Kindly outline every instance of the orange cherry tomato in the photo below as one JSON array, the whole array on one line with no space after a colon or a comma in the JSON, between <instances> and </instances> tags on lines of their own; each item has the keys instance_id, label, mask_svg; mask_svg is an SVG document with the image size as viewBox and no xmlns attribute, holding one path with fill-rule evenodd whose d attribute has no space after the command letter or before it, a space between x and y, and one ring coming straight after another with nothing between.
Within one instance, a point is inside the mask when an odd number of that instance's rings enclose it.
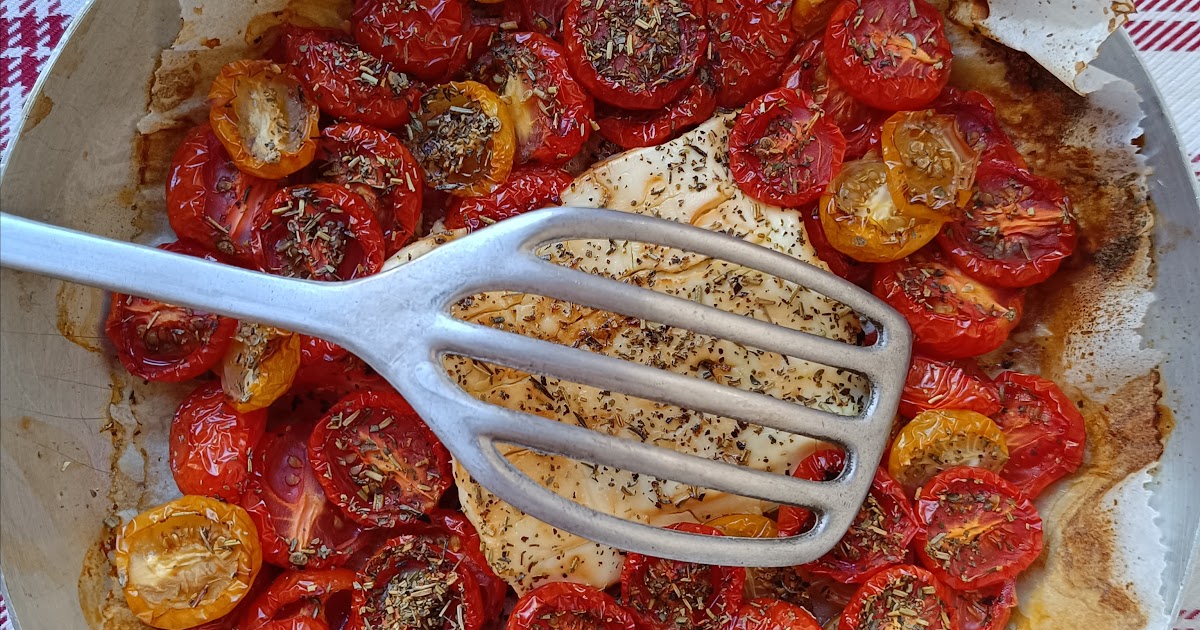
<instances>
[{"instance_id":1,"label":"orange cherry tomato","mask_svg":"<svg viewBox=\"0 0 1200 630\"><path fill-rule=\"evenodd\" d=\"M911 215L943 222L956 219L961 215L961 209L971 197L972 187L979 162L979 154L966 140L960 132L953 116L935 113L933 109L914 112L900 112L890 117L883 125L880 142L883 160L887 167L887 184L895 203Z\"/></svg>"},{"instance_id":2,"label":"orange cherry tomato","mask_svg":"<svg viewBox=\"0 0 1200 630\"><path fill-rule=\"evenodd\" d=\"M490 193L506 180L513 167L516 147L515 129L507 107L498 95L480 82L464 81L436 86L424 94L408 128L412 153L425 172L427 183L435 189L466 197L480 196Z\"/></svg>"},{"instance_id":3,"label":"orange cherry tomato","mask_svg":"<svg viewBox=\"0 0 1200 630\"><path fill-rule=\"evenodd\" d=\"M845 164L822 195L819 204L820 217L826 238L835 249L858 261L871 263L888 262L902 258L916 251L935 238L943 224L911 213L911 206L897 207L887 185L887 170L883 161L875 158L866 158Z\"/></svg>"},{"instance_id":4,"label":"orange cherry tomato","mask_svg":"<svg viewBox=\"0 0 1200 630\"><path fill-rule=\"evenodd\" d=\"M725 536L762 538L773 538L778 536L778 529L774 520L763 515L747 514L733 514L714 518L704 524L719 529Z\"/></svg>"},{"instance_id":5,"label":"orange cherry tomato","mask_svg":"<svg viewBox=\"0 0 1200 630\"><path fill-rule=\"evenodd\" d=\"M241 322L230 347L222 361L220 373L222 387L233 408L239 412L244 413L267 407L286 392L290 387L299 367L301 357L300 336L272 327L251 323Z\"/></svg>"},{"instance_id":6,"label":"orange cherry tomato","mask_svg":"<svg viewBox=\"0 0 1200 630\"><path fill-rule=\"evenodd\" d=\"M931 410L920 413L901 429L892 446L887 464L890 475L909 491L916 489L944 470L958 466L967 466L1000 472L1009 457L1004 435L994 421L976 412L965 410Z\"/></svg>"},{"instance_id":7,"label":"orange cherry tomato","mask_svg":"<svg viewBox=\"0 0 1200 630\"><path fill-rule=\"evenodd\" d=\"M113 561L130 610L143 622L153 627L168 630L183 630L226 615L245 597L261 567L262 556L255 528L248 514L241 507L206 497L188 495L144 512L125 525L117 536Z\"/></svg>"},{"instance_id":8,"label":"orange cherry tomato","mask_svg":"<svg viewBox=\"0 0 1200 630\"><path fill-rule=\"evenodd\" d=\"M319 110L315 101L309 97L301 81L291 74L290 67L263 60L239 60L226 65L214 81L209 93L210 121L213 130L239 169L264 179L278 179L298 171L314 160L317 146Z\"/></svg>"}]
</instances>

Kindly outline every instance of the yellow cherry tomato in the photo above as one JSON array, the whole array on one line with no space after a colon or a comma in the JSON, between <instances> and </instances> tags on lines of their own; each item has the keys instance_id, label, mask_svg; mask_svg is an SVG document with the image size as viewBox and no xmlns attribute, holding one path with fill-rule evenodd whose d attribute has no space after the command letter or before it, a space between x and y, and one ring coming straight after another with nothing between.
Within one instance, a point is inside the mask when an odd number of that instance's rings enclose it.
<instances>
[{"instance_id":1,"label":"yellow cherry tomato","mask_svg":"<svg viewBox=\"0 0 1200 630\"><path fill-rule=\"evenodd\" d=\"M316 102L308 97L301 82L289 73L286 67L263 60L239 60L226 65L212 84L209 94L211 127L237 167L241 170L264 179L279 179L298 171L313 161L317 148L319 112Z\"/></svg>"},{"instance_id":2,"label":"yellow cherry tomato","mask_svg":"<svg viewBox=\"0 0 1200 630\"><path fill-rule=\"evenodd\" d=\"M959 466L983 468L997 473L1008 460L1009 455L1003 432L991 419L977 412L965 410L929 410L920 413L901 430L893 443L888 462L888 473L907 489L912 490L922 486L930 479L944 470Z\"/></svg>"},{"instance_id":3,"label":"yellow cherry tomato","mask_svg":"<svg viewBox=\"0 0 1200 630\"><path fill-rule=\"evenodd\" d=\"M887 183L893 199L907 214L944 222L959 218L962 208L970 198L975 175L979 162L979 155L962 135L953 116L936 113L932 110L897 112L884 123L881 133L881 148L883 160L887 167Z\"/></svg>"},{"instance_id":4,"label":"yellow cherry tomato","mask_svg":"<svg viewBox=\"0 0 1200 630\"><path fill-rule=\"evenodd\" d=\"M859 261L871 263L887 262L900 259L914 252L932 240L940 230L943 222L912 215L910 206L902 208L895 204L887 182L887 169L883 161L877 158L866 158L845 163L823 194L819 202L819 212L822 226L828 241L834 248Z\"/></svg>"},{"instance_id":5,"label":"yellow cherry tomato","mask_svg":"<svg viewBox=\"0 0 1200 630\"><path fill-rule=\"evenodd\" d=\"M220 377L223 389L232 406L238 411L243 413L267 407L286 392L293 382L301 360L300 336L272 327L252 323L240 322L232 343L221 363Z\"/></svg>"},{"instance_id":6,"label":"yellow cherry tomato","mask_svg":"<svg viewBox=\"0 0 1200 630\"><path fill-rule=\"evenodd\" d=\"M774 520L763 515L747 514L733 514L715 518L705 523L719 530L726 536L760 538L773 538L778 536L778 529Z\"/></svg>"},{"instance_id":7,"label":"yellow cherry tomato","mask_svg":"<svg viewBox=\"0 0 1200 630\"><path fill-rule=\"evenodd\" d=\"M435 86L424 94L408 126L411 152L422 167L429 185L457 196L470 197L486 195L506 180L512 169L516 147L514 125L507 107L501 97L480 82L464 81Z\"/></svg>"},{"instance_id":8,"label":"yellow cherry tomato","mask_svg":"<svg viewBox=\"0 0 1200 630\"><path fill-rule=\"evenodd\" d=\"M143 622L153 627L171 630L191 628L226 615L245 597L262 564L261 550L257 531L247 512L239 506L206 497L189 495L144 512L125 525L117 537L113 562L129 608Z\"/></svg>"}]
</instances>

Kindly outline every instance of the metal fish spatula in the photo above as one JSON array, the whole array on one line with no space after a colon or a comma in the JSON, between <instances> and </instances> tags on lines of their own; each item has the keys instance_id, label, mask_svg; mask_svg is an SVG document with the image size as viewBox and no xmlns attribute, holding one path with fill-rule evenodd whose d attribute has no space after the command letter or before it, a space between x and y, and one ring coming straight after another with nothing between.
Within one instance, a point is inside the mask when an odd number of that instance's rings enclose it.
<instances>
[{"instance_id":1,"label":"metal fish spatula","mask_svg":"<svg viewBox=\"0 0 1200 630\"><path fill-rule=\"evenodd\" d=\"M833 548L851 525L870 486L888 436L906 374L912 337L904 318L869 293L829 273L781 253L730 236L670 221L610 210L555 207L515 217L439 247L409 263L369 277L348 282L326 283L276 277L0 214L0 265L262 323L331 340L360 356L398 389L476 481L509 504L555 527L621 549L678 560L730 566L790 566L814 560ZM450 315L449 308L463 298L490 291L530 293L681 328L739 344L856 372L871 382L861 413L848 417L623 360L462 321ZM831 482L812 482L691 455L477 401L450 379L441 361L445 355L459 355L840 444L847 454L844 472ZM847 305L877 328L875 344L860 348L550 263L534 253L541 245L575 239L612 239L663 245L733 263L791 281ZM814 528L796 537L776 539L713 538L653 527L596 511L554 493L523 474L500 453L497 444L512 444L700 487L777 503L807 506L817 515Z\"/></svg>"}]
</instances>

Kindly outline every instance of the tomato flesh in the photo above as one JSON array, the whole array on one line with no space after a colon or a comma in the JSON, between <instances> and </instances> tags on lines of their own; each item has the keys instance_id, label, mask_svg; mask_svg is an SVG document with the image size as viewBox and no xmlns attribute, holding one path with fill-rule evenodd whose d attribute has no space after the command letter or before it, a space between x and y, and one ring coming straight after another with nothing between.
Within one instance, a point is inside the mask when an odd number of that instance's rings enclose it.
<instances>
[{"instance_id":1,"label":"tomato flesh","mask_svg":"<svg viewBox=\"0 0 1200 630\"><path fill-rule=\"evenodd\" d=\"M243 413L265 408L284 395L293 382L300 364L300 340L297 335L267 326L242 322L238 326L234 339L220 365L221 386L230 405L236 410Z\"/></svg>"},{"instance_id":2,"label":"tomato flesh","mask_svg":"<svg viewBox=\"0 0 1200 630\"><path fill-rule=\"evenodd\" d=\"M269 211L260 213L255 226L254 241L261 270L277 275L325 281L348 280L376 273L382 266L384 257L383 235L368 203L359 195L342 185L320 183L282 189L268 204Z\"/></svg>"},{"instance_id":3,"label":"tomato flesh","mask_svg":"<svg viewBox=\"0 0 1200 630\"><path fill-rule=\"evenodd\" d=\"M220 384L214 382L200 386L181 403L172 421L169 439L169 453L170 467L177 486L182 493L215 497L236 504L242 495L248 472L249 456L266 430L266 411L240 413L227 402Z\"/></svg>"},{"instance_id":4,"label":"tomato flesh","mask_svg":"<svg viewBox=\"0 0 1200 630\"><path fill-rule=\"evenodd\" d=\"M523 167L515 170L507 180L490 194L482 197L464 198L457 200L448 212L444 222L445 226L450 229L464 228L474 231L510 217L537 209L552 206L561 203L560 193L573 183L573 176L559 169L548 167Z\"/></svg>"},{"instance_id":5,"label":"tomato flesh","mask_svg":"<svg viewBox=\"0 0 1200 630\"><path fill-rule=\"evenodd\" d=\"M408 127L410 146L414 156L423 169L429 186L459 196L470 197L489 194L508 178L514 162L517 141L513 122L505 104L499 96L485 85L474 81L465 81L440 85L427 92Z\"/></svg>"},{"instance_id":6,"label":"tomato flesh","mask_svg":"<svg viewBox=\"0 0 1200 630\"><path fill-rule=\"evenodd\" d=\"M889 473L909 491L922 486L938 473L957 466L969 466L996 472L1004 466L1009 456L1004 436L997 425L987 417L972 411L952 409L926 411L919 414L903 427L893 442L887 464Z\"/></svg>"},{"instance_id":7,"label":"tomato flesh","mask_svg":"<svg viewBox=\"0 0 1200 630\"><path fill-rule=\"evenodd\" d=\"M781 87L801 89L808 91L827 116L837 124L846 141L846 159L858 159L873 148L872 143L877 141L879 129L888 116L887 112L867 106L853 98L829 72L822 40L815 39L798 46L794 57L784 70L779 82ZM832 5L832 0L823 0Z\"/></svg>"},{"instance_id":8,"label":"tomato flesh","mask_svg":"<svg viewBox=\"0 0 1200 630\"><path fill-rule=\"evenodd\" d=\"M888 119L882 127L880 140L883 161L887 168L887 184L894 202L908 213L921 218L942 222L957 219L962 214L961 209L969 200L978 164L978 155L962 136L953 117L935 113L932 109L918 112L899 112Z\"/></svg>"},{"instance_id":9,"label":"tomato flesh","mask_svg":"<svg viewBox=\"0 0 1200 630\"><path fill-rule=\"evenodd\" d=\"M374 628L398 627L405 628L435 628L439 626L444 630L478 630L483 624L483 608L480 588L473 574L438 547L403 538L387 541L359 573L354 592L351 627ZM442 618L442 624L428 622Z\"/></svg>"},{"instance_id":10,"label":"tomato flesh","mask_svg":"<svg viewBox=\"0 0 1200 630\"><path fill-rule=\"evenodd\" d=\"M616 600L606 593L591 586L566 582L552 582L539 587L527 593L519 599L507 623L506 630L635 630L637 626L632 614L618 604Z\"/></svg>"},{"instance_id":11,"label":"tomato flesh","mask_svg":"<svg viewBox=\"0 0 1200 630\"><path fill-rule=\"evenodd\" d=\"M1002 477L1019 488L1028 498L1036 497L1050 484L1065 475L1074 472L1082 463L1086 438L1086 428L1084 418L1075 405L1053 382L1036 376L1014 372L1004 372L997 377L997 385L1002 409L994 417L997 424L1005 434L1010 453L1009 462L999 473Z\"/></svg>"},{"instance_id":12,"label":"tomato flesh","mask_svg":"<svg viewBox=\"0 0 1200 630\"><path fill-rule=\"evenodd\" d=\"M859 262L874 263L893 261L911 254L933 240L940 230L941 223L913 214L909 207L900 208L894 201L887 184L887 170L884 162L874 158L865 158L846 163L822 195L818 205L823 232L831 245L838 251Z\"/></svg>"},{"instance_id":13,"label":"tomato flesh","mask_svg":"<svg viewBox=\"0 0 1200 630\"><path fill-rule=\"evenodd\" d=\"M877 628L898 628L919 627L932 630L959 630L954 623L949 591L933 574L919 567L908 565L898 565L875 574L861 586L841 615L838 630L873 630ZM904 622L897 622L896 618L903 618Z\"/></svg>"}]
</instances>

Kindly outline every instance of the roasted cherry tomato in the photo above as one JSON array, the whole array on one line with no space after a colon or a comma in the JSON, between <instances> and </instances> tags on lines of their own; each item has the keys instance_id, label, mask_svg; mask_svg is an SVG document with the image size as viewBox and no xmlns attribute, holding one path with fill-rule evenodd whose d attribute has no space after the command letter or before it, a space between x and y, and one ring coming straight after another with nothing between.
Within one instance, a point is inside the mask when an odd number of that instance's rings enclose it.
<instances>
[{"instance_id":1,"label":"roasted cherry tomato","mask_svg":"<svg viewBox=\"0 0 1200 630\"><path fill-rule=\"evenodd\" d=\"M965 591L955 591L951 593L950 603L954 609L958 630L1002 630L1006 628L1013 608L1017 606L1016 585L1015 580L1008 580L996 585Z\"/></svg>"},{"instance_id":2,"label":"roasted cherry tomato","mask_svg":"<svg viewBox=\"0 0 1200 630\"><path fill-rule=\"evenodd\" d=\"M974 362L962 361L943 361L918 355L913 355L901 398L899 412L903 417L912 418L921 412L932 409L961 409L973 411L991 417L1001 409L997 388L990 378L980 370Z\"/></svg>"},{"instance_id":3,"label":"roasted cherry tomato","mask_svg":"<svg viewBox=\"0 0 1200 630\"><path fill-rule=\"evenodd\" d=\"M229 404L219 383L211 382L200 386L181 403L172 421L169 439L169 455L170 467L177 486L185 494L211 496L236 504L242 495L249 468L249 456L265 431L267 419L265 410L240 413Z\"/></svg>"},{"instance_id":4,"label":"roasted cherry tomato","mask_svg":"<svg viewBox=\"0 0 1200 630\"><path fill-rule=\"evenodd\" d=\"M744 603L729 626L729 630L821 630L821 626L811 613L799 606L775 599L754 599Z\"/></svg>"},{"instance_id":5,"label":"roasted cherry tomato","mask_svg":"<svg viewBox=\"0 0 1200 630\"><path fill-rule=\"evenodd\" d=\"M352 16L355 38L364 50L391 63L396 70L410 74L424 81L435 82L445 81L464 67L471 58L483 52L494 29L474 22L471 17L465 0L362 0L356 2Z\"/></svg>"},{"instance_id":6,"label":"roasted cherry tomato","mask_svg":"<svg viewBox=\"0 0 1200 630\"><path fill-rule=\"evenodd\" d=\"M737 117L729 138L729 167L734 179L745 193L760 201L785 207L801 207L819 197L841 167L845 148L845 141L839 129L813 102L808 93L798 89L779 88L766 93L748 104Z\"/></svg>"},{"instance_id":7,"label":"roasted cherry tomato","mask_svg":"<svg viewBox=\"0 0 1200 630\"><path fill-rule=\"evenodd\" d=\"M826 235L822 223L819 203L814 203L802 212L806 235L816 254L829 268L831 272L860 286L869 286L874 266L854 259L833 247Z\"/></svg>"},{"instance_id":8,"label":"roasted cherry tomato","mask_svg":"<svg viewBox=\"0 0 1200 630\"><path fill-rule=\"evenodd\" d=\"M635 630L637 626L631 613L619 605L615 599L603 591L587 585L565 582L551 582L543 585L523 595L518 601L506 625L506 630L560 630L574 628L592 630Z\"/></svg>"},{"instance_id":9,"label":"roasted cherry tomato","mask_svg":"<svg viewBox=\"0 0 1200 630\"><path fill-rule=\"evenodd\" d=\"M309 96L303 85L288 68L268 61L240 60L226 65L214 81L209 93L210 121L213 130L238 168L260 178L278 179L300 170L310 163L315 156L319 117L318 105Z\"/></svg>"},{"instance_id":10,"label":"roasted cherry tomato","mask_svg":"<svg viewBox=\"0 0 1200 630\"><path fill-rule=\"evenodd\" d=\"M792 0L706 0L708 24L711 41L710 66L715 80L718 107L737 108L775 87L796 39L792 26L790 12Z\"/></svg>"},{"instance_id":11,"label":"roasted cherry tomato","mask_svg":"<svg viewBox=\"0 0 1200 630\"><path fill-rule=\"evenodd\" d=\"M449 229L466 228L473 231L507 218L530 211L555 205L561 202L560 193L573 183L573 177L564 171L550 167L523 167L515 170L506 181L491 193L485 196L458 199L447 213L444 224Z\"/></svg>"},{"instance_id":12,"label":"roasted cherry tomato","mask_svg":"<svg viewBox=\"0 0 1200 630\"><path fill-rule=\"evenodd\" d=\"M268 204L269 210L259 213L254 229L253 241L261 270L277 275L327 281L346 280L370 275L380 270L384 260L384 247L382 233L367 200L343 185L320 183L282 189Z\"/></svg>"},{"instance_id":13,"label":"roasted cherry tomato","mask_svg":"<svg viewBox=\"0 0 1200 630\"><path fill-rule=\"evenodd\" d=\"M427 182L432 187L459 196L480 196L490 193L508 177L514 161L516 142L514 126L507 107L498 95L482 84L474 81L463 81L436 86L426 93L408 128L412 151L425 173Z\"/></svg>"},{"instance_id":14,"label":"roasted cherry tomato","mask_svg":"<svg viewBox=\"0 0 1200 630\"><path fill-rule=\"evenodd\" d=\"M235 257L240 261L252 264L250 245L250 232L255 216L262 205L276 193L279 187L276 182L259 178L241 171L236 166L208 123L196 127L187 134L175 153L167 179L166 203L170 225L179 238L192 240L212 250Z\"/></svg>"},{"instance_id":15,"label":"roasted cherry tomato","mask_svg":"<svg viewBox=\"0 0 1200 630\"><path fill-rule=\"evenodd\" d=\"M1002 477L1018 487L1028 498L1036 497L1046 486L1065 475L1074 472L1082 462L1086 435L1084 418L1073 403L1053 382L1036 376L1009 371L1001 374L996 378L1002 410L993 417L1005 436L1009 451L1009 463L999 472Z\"/></svg>"},{"instance_id":16,"label":"roasted cherry tomato","mask_svg":"<svg viewBox=\"0 0 1200 630\"><path fill-rule=\"evenodd\" d=\"M818 560L802 566L815 575L825 575L844 583L860 583L882 568L903 562L908 545L916 532L916 524L909 501L900 485L881 468L876 471L869 493L849 530L835 548ZM845 459L844 454L838 449L821 449L804 459L793 473L796 477L813 481L826 481L834 479L841 473ZM811 513L807 509L783 505L779 511L779 531L781 536L788 536L802 532L810 526Z\"/></svg>"},{"instance_id":17,"label":"roasted cherry tomato","mask_svg":"<svg viewBox=\"0 0 1200 630\"><path fill-rule=\"evenodd\" d=\"M115 293L111 297L109 314L105 327L106 336L116 348L120 363L133 375L150 381L181 382L201 375L217 364L230 346L238 324L236 320L218 315L166 304L145 298ZM159 246L163 250L215 260L197 244L182 241Z\"/></svg>"},{"instance_id":18,"label":"roasted cherry tomato","mask_svg":"<svg viewBox=\"0 0 1200 630\"><path fill-rule=\"evenodd\" d=\"M738 537L773 538L778 536L778 529L775 521L766 516L753 514L733 514L715 518L708 521L704 524L717 529L724 535Z\"/></svg>"},{"instance_id":19,"label":"roasted cherry tomato","mask_svg":"<svg viewBox=\"0 0 1200 630\"><path fill-rule=\"evenodd\" d=\"M513 16L518 25L519 30L538 32L561 42L561 27L566 6L570 0L516 0L507 4L515 10Z\"/></svg>"},{"instance_id":20,"label":"roasted cherry tomato","mask_svg":"<svg viewBox=\"0 0 1200 630\"><path fill-rule=\"evenodd\" d=\"M922 412L905 425L893 442L887 464L889 473L903 486L910 491L922 486L938 473L957 466L968 466L997 472L1004 466L1009 456L1003 433L993 421L977 412L965 410L942 409Z\"/></svg>"},{"instance_id":21,"label":"roasted cherry tomato","mask_svg":"<svg viewBox=\"0 0 1200 630\"><path fill-rule=\"evenodd\" d=\"M442 549L419 541L402 538L386 542L360 572L354 590L351 628L440 628L444 630L478 630L484 622L484 610L480 588L472 572ZM429 622L440 617L443 623Z\"/></svg>"},{"instance_id":22,"label":"roasted cherry tomato","mask_svg":"<svg viewBox=\"0 0 1200 630\"><path fill-rule=\"evenodd\" d=\"M839 4L838 0L795 0L790 13L793 30L799 37L813 37L823 33L833 11Z\"/></svg>"},{"instance_id":23,"label":"roasted cherry tomato","mask_svg":"<svg viewBox=\"0 0 1200 630\"><path fill-rule=\"evenodd\" d=\"M300 344L301 358L300 365L301 369L322 362L331 362L336 361L348 355L348 350L329 341L306 335L300 335ZM299 370L296 378L299 379Z\"/></svg>"},{"instance_id":24,"label":"roasted cherry tomato","mask_svg":"<svg viewBox=\"0 0 1200 630\"><path fill-rule=\"evenodd\" d=\"M682 93L691 83L708 47L708 36L704 22L704 0L659 0L655 2L641 2L637 0L607 0L602 3L585 0L569 0L564 15L564 39L572 72L594 97L606 103L626 109L653 110L663 107Z\"/></svg>"},{"instance_id":25,"label":"roasted cherry tomato","mask_svg":"<svg viewBox=\"0 0 1200 630\"><path fill-rule=\"evenodd\" d=\"M953 621L950 591L928 571L912 565L899 565L875 574L860 587L842 614L837 630L871 630L887 628L921 628L925 630L959 630Z\"/></svg>"},{"instance_id":26,"label":"roasted cherry tomato","mask_svg":"<svg viewBox=\"0 0 1200 630\"><path fill-rule=\"evenodd\" d=\"M339 508L328 500L308 460L307 441L311 423L291 423L268 433L254 453L253 468L242 503L255 523L266 561L285 568L323 569L342 565L363 546L374 541L364 535L360 527L345 517Z\"/></svg>"},{"instance_id":27,"label":"roasted cherry tomato","mask_svg":"<svg viewBox=\"0 0 1200 630\"><path fill-rule=\"evenodd\" d=\"M393 135L381 129L359 124L341 123L323 129L320 143L319 160L322 177L337 184L342 184L362 197L373 210L375 220L383 237L385 256L390 256L410 242L420 228L424 179L421 170L407 148Z\"/></svg>"},{"instance_id":28,"label":"roasted cherry tomato","mask_svg":"<svg viewBox=\"0 0 1200 630\"><path fill-rule=\"evenodd\" d=\"M563 47L545 35L525 32L502 34L471 68L468 75L498 93L506 105L513 124L517 143L515 163L563 164L577 154L591 133L594 110L592 97L571 77Z\"/></svg>"},{"instance_id":29,"label":"roasted cherry tomato","mask_svg":"<svg viewBox=\"0 0 1200 630\"><path fill-rule=\"evenodd\" d=\"M625 558L620 577L622 602L632 610L641 628L648 630L664 630L678 628L717 629L739 609L742 603L746 569L739 567L724 567L673 561L630 552ZM706 535L721 536L721 532L712 526L684 522L671 525L668 529Z\"/></svg>"},{"instance_id":30,"label":"roasted cherry tomato","mask_svg":"<svg viewBox=\"0 0 1200 630\"><path fill-rule=\"evenodd\" d=\"M866 158L846 163L821 196L819 203L820 218L825 236L833 247L847 256L861 262L875 263L893 261L911 254L933 240L940 230L942 223L912 213L909 206L902 208L894 203L887 184L887 170L884 162L876 158Z\"/></svg>"},{"instance_id":31,"label":"roasted cherry tomato","mask_svg":"<svg viewBox=\"0 0 1200 630\"><path fill-rule=\"evenodd\" d=\"M497 576L487 562L478 533L461 512L437 508L427 513L430 523L417 522L404 525L399 529L406 535L398 538L407 541L410 535L444 550L467 568L475 577L480 586L486 619L499 616L504 606L508 589L507 583Z\"/></svg>"},{"instance_id":32,"label":"roasted cherry tomato","mask_svg":"<svg viewBox=\"0 0 1200 630\"><path fill-rule=\"evenodd\" d=\"M1024 299L1022 292L1006 289L994 288L969 278L940 252L926 249L905 259L880 265L875 270L873 292L906 317L914 333L916 351L947 359L971 357L989 352L1001 346L1020 320Z\"/></svg>"},{"instance_id":33,"label":"roasted cherry tomato","mask_svg":"<svg viewBox=\"0 0 1200 630\"><path fill-rule=\"evenodd\" d=\"M801 44L780 78L779 85L783 87L806 90L825 113L840 129L846 141L846 159L858 159L873 148L872 143L877 141L880 128L888 116L887 112L867 106L854 99L829 72L822 41L818 39ZM829 4L836 4L836 0L823 0Z\"/></svg>"},{"instance_id":34,"label":"roasted cherry tomato","mask_svg":"<svg viewBox=\"0 0 1200 630\"><path fill-rule=\"evenodd\" d=\"M745 593L747 599L776 599L803 607L808 611L824 626L839 615L857 589L857 585L845 585L826 576L818 576L801 567L780 567L776 568L748 568Z\"/></svg>"},{"instance_id":35,"label":"roasted cherry tomato","mask_svg":"<svg viewBox=\"0 0 1200 630\"><path fill-rule=\"evenodd\" d=\"M982 160L996 159L1011 162L1022 168L1027 167L1023 157L1016 149L998 121L995 107L987 97L980 92L959 90L951 86L947 86L935 101L929 105L938 113L954 116L959 131L970 146L981 155Z\"/></svg>"},{"instance_id":36,"label":"roasted cherry tomato","mask_svg":"<svg viewBox=\"0 0 1200 630\"><path fill-rule=\"evenodd\" d=\"M285 43L288 60L298 68L300 77L322 111L333 117L388 128L400 126L408 122L410 109L419 96L420 86L405 73L397 70L389 63L361 49L350 36L334 29L292 29L285 34Z\"/></svg>"},{"instance_id":37,"label":"roasted cherry tomato","mask_svg":"<svg viewBox=\"0 0 1200 630\"><path fill-rule=\"evenodd\" d=\"M880 139L883 160L887 167L887 184L895 203L911 215L943 222L959 218L962 208L970 198L972 186L978 166L978 155L962 136L953 117L935 113L931 109L917 112L900 112L890 117L883 125Z\"/></svg>"},{"instance_id":38,"label":"roasted cherry tomato","mask_svg":"<svg viewBox=\"0 0 1200 630\"><path fill-rule=\"evenodd\" d=\"M695 82L678 97L666 105L664 109L656 111L643 111L623 110L611 107L604 108L597 121L599 133L606 139L625 149L629 149L659 145L675 137L685 131L707 120L716 109L715 93L708 71L702 68Z\"/></svg>"},{"instance_id":39,"label":"roasted cherry tomato","mask_svg":"<svg viewBox=\"0 0 1200 630\"><path fill-rule=\"evenodd\" d=\"M339 628L345 625L349 614L349 600L356 578L354 571L344 569L293 571L285 572L270 584L269 588L255 599L242 615L240 630L261 630L276 629L303 630L309 627L303 624L311 620L323 625L313 626L320 628L328 627Z\"/></svg>"},{"instance_id":40,"label":"roasted cherry tomato","mask_svg":"<svg viewBox=\"0 0 1200 630\"><path fill-rule=\"evenodd\" d=\"M113 562L129 608L139 620L155 628L179 630L196 626L229 613L248 592L261 566L262 555L251 519L242 508L207 497L185 496L140 514L121 529L115 542Z\"/></svg>"},{"instance_id":41,"label":"roasted cherry tomato","mask_svg":"<svg viewBox=\"0 0 1200 630\"><path fill-rule=\"evenodd\" d=\"M914 110L926 105L936 98L949 79L953 53L945 34L942 16L935 7L923 0L843 0L830 16L824 39L830 71L855 98L872 107L889 111Z\"/></svg>"},{"instance_id":42,"label":"roasted cherry tomato","mask_svg":"<svg viewBox=\"0 0 1200 630\"><path fill-rule=\"evenodd\" d=\"M919 527L914 546L921 563L949 586L963 591L997 584L1013 578L1036 559L1043 547L1042 522L1037 510L1018 488L991 472L980 468L958 467L942 472L920 489L916 506Z\"/></svg>"},{"instance_id":43,"label":"roasted cherry tomato","mask_svg":"<svg viewBox=\"0 0 1200 630\"><path fill-rule=\"evenodd\" d=\"M261 568L250 589L233 610L223 616L190 629L191 630L241 630L241 619L244 613L271 584L277 576L283 573L280 569L272 565L264 563Z\"/></svg>"},{"instance_id":44,"label":"roasted cherry tomato","mask_svg":"<svg viewBox=\"0 0 1200 630\"><path fill-rule=\"evenodd\" d=\"M221 385L229 402L234 409L243 413L266 408L286 392L293 382L300 363L300 338L295 334L268 326L243 322L238 325L233 341L221 362Z\"/></svg>"},{"instance_id":45,"label":"roasted cherry tomato","mask_svg":"<svg viewBox=\"0 0 1200 630\"><path fill-rule=\"evenodd\" d=\"M1027 287L1047 280L1073 251L1076 243L1076 223L1064 191L1055 181L1036 176L1012 163L992 160L982 165L979 170L974 193L961 220L948 224L938 239L939 244L967 275L999 287Z\"/></svg>"}]
</instances>

